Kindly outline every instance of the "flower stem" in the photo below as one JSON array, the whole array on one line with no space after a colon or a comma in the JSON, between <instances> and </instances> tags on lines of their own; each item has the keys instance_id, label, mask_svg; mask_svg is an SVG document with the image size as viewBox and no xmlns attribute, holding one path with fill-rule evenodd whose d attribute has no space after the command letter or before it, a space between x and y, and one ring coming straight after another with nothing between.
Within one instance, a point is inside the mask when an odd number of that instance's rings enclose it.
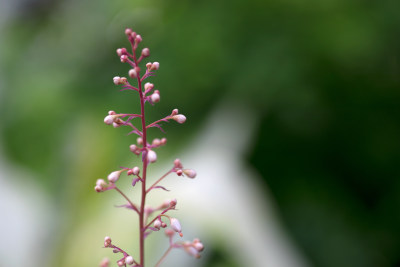
<instances>
[{"instance_id":1,"label":"flower stem","mask_svg":"<svg viewBox=\"0 0 400 267\"><path fill-rule=\"evenodd\" d=\"M155 266L155 267L159 267L162 262L166 257L172 249L174 247L170 246L161 258L157 263Z\"/></svg>"}]
</instances>

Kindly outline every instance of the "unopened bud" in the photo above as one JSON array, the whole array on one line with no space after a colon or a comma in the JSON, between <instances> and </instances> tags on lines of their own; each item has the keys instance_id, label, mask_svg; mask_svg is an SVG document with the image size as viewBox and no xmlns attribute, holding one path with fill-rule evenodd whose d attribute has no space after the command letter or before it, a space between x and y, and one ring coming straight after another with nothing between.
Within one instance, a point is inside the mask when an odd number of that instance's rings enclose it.
<instances>
[{"instance_id":1,"label":"unopened bud","mask_svg":"<svg viewBox=\"0 0 400 267\"><path fill-rule=\"evenodd\" d=\"M117 262L117 265L120 266L124 266L125 264L123 260L121 260Z\"/></svg>"},{"instance_id":2,"label":"unopened bud","mask_svg":"<svg viewBox=\"0 0 400 267\"><path fill-rule=\"evenodd\" d=\"M131 78L137 78L137 73L135 69L130 69L128 73Z\"/></svg>"},{"instance_id":3,"label":"unopened bud","mask_svg":"<svg viewBox=\"0 0 400 267\"><path fill-rule=\"evenodd\" d=\"M125 77L121 77L120 82L120 84L126 84L127 82L127 78Z\"/></svg>"},{"instance_id":4,"label":"unopened bud","mask_svg":"<svg viewBox=\"0 0 400 267\"><path fill-rule=\"evenodd\" d=\"M200 242L193 242L193 246L196 250L200 252L204 250L204 247L202 243Z\"/></svg>"},{"instance_id":5,"label":"unopened bud","mask_svg":"<svg viewBox=\"0 0 400 267\"><path fill-rule=\"evenodd\" d=\"M182 170L177 170L176 172L178 176L182 176L183 172Z\"/></svg>"},{"instance_id":6,"label":"unopened bud","mask_svg":"<svg viewBox=\"0 0 400 267\"><path fill-rule=\"evenodd\" d=\"M120 58L121 62L123 63L127 62L128 58L128 56L126 55L121 55Z\"/></svg>"},{"instance_id":7,"label":"unopened bud","mask_svg":"<svg viewBox=\"0 0 400 267\"><path fill-rule=\"evenodd\" d=\"M176 199L172 199L170 202L170 207L175 207L177 203L177 200Z\"/></svg>"},{"instance_id":8,"label":"unopened bud","mask_svg":"<svg viewBox=\"0 0 400 267\"><path fill-rule=\"evenodd\" d=\"M138 43L142 42L142 38L141 35L136 35L135 40L136 43Z\"/></svg>"},{"instance_id":9,"label":"unopened bud","mask_svg":"<svg viewBox=\"0 0 400 267\"><path fill-rule=\"evenodd\" d=\"M132 32L130 35L130 37L134 40L136 38L137 34L136 32Z\"/></svg>"},{"instance_id":10,"label":"unopened bud","mask_svg":"<svg viewBox=\"0 0 400 267\"><path fill-rule=\"evenodd\" d=\"M129 265L132 265L134 262L134 260L132 256L127 256L125 259L125 263Z\"/></svg>"},{"instance_id":11,"label":"unopened bud","mask_svg":"<svg viewBox=\"0 0 400 267\"><path fill-rule=\"evenodd\" d=\"M132 31L132 29L128 28L126 28L125 33L127 36L131 35Z\"/></svg>"},{"instance_id":12,"label":"unopened bud","mask_svg":"<svg viewBox=\"0 0 400 267\"><path fill-rule=\"evenodd\" d=\"M98 193L103 191L103 189L100 185L96 185L94 189L95 189L96 193L97 191Z\"/></svg>"},{"instance_id":13,"label":"unopened bud","mask_svg":"<svg viewBox=\"0 0 400 267\"><path fill-rule=\"evenodd\" d=\"M167 139L165 137L161 139L161 144L164 145L167 143Z\"/></svg>"},{"instance_id":14,"label":"unopened bud","mask_svg":"<svg viewBox=\"0 0 400 267\"><path fill-rule=\"evenodd\" d=\"M106 247L108 247L111 243L112 241L110 237L108 236L107 235L104 239L105 248Z\"/></svg>"},{"instance_id":15,"label":"unopened bud","mask_svg":"<svg viewBox=\"0 0 400 267\"><path fill-rule=\"evenodd\" d=\"M139 145L143 145L143 138L139 137L137 139L137 144Z\"/></svg>"},{"instance_id":16,"label":"unopened bud","mask_svg":"<svg viewBox=\"0 0 400 267\"><path fill-rule=\"evenodd\" d=\"M109 182L113 183L117 182L121 174L124 170L118 170L120 171L115 171L109 174L107 178L109 181Z\"/></svg>"},{"instance_id":17,"label":"unopened bud","mask_svg":"<svg viewBox=\"0 0 400 267\"><path fill-rule=\"evenodd\" d=\"M180 159L175 159L174 164L175 168L182 168L183 167L181 162Z\"/></svg>"},{"instance_id":18,"label":"unopened bud","mask_svg":"<svg viewBox=\"0 0 400 267\"><path fill-rule=\"evenodd\" d=\"M114 115L109 115L104 118L104 123L108 125L111 125L114 121L116 118L116 116Z\"/></svg>"},{"instance_id":19,"label":"unopened bud","mask_svg":"<svg viewBox=\"0 0 400 267\"><path fill-rule=\"evenodd\" d=\"M158 103L160 100L160 95L157 93L153 93L150 98L152 99L150 100L154 103Z\"/></svg>"},{"instance_id":20,"label":"unopened bud","mask_svg":"<svg viewBox=\"0 0 400 267\"><path fill-rule=\"evenodd\" d=\"M180 114L172 116L172 119L176 121L181 124L185 122L186 121L186 117L184 116L185 115Z\"/></svg>"},{"instance_id":21,"label":"unopened bud","mask_svg":"<svg viewBox=\"0 0 400 267\"><path fill-rule=\"evenodd\" d=\"M191 169L184 169L183 172L187 177L191 178L195 178L196 176L196 171L195 171Z\"/></svg>"},{"instance_id":22,"label":"unopened bud","mask_svg":"<svg viewBox=\"0 0 400 267\"><path fill-rule=\"evenodd\" d=\"M116 112L112 110L111 110L107 113L110 115L116 115Z\"/></svg>"},{"instance_id":23,"label":"unopened bud","mask_svg":"<svg viewBox=\"0 0 400 267\"><path fill-rule=\"evenodd\" d=\"M132 144L133 145L129 145L131 146L129 147L131 152L135 153L135 155L138 151L138 147L136 145Z\"/></svg>"},{"instance_id":24,"label":"unopened bud","mask_svg":"<svg viewBox=\"0 0 400 267\"><path fill-rule=\"evenodd\" d=\"M146 92L148 92L152 90L154 88L154 84L147 82L144 86Z\"/></svg>"},{"instance_id":25,"label":"unopened bud","mask_svg":"<svg viewBox=\"0 0 400 267\"><path fill-rule=\"evenodd\" d=\"M108 258L104 258L100 263L100 267L109 267L110 262Z\"/></svg>"},{"instance_id":26,"label":"unopened bud","mask_svg":"<svg viewBox=\"0 0 400 267\"><path fill-rule=\"evenodd\" d=\"M151 70L158 70L159 68L159 62L156 62L152 63L152 65L150 69Z\"/></svg>"},{"instance_id":27,"label":"unopened bud","mask_svg":"<svg viewBox=\"0 0 400 267\"><path fill-rule=\"evenodd\" d=\"M138 175L140 172L140 171L139 167L134 167L132 170L132 171L134 175Z\"/></svg>"},{"instance_id":28,"label":"unopened bud","mask_svg":"<svg viewBox=\"0 0 400 267\"><path fill-rule=\"evenodd\" d=\"M119 85L120 83L120 79L122 79L118 76L115 76L113 79L113 81L115 85Z\"/></svg>"},{"instance_id":29,"label":"unopened bud","mask_svg":"<svg viewBox=\"0 0 400 267\"><path fill-rule=\"evenodd\" d=\"M152 163L156 162L157 158L157 154L152 150L148 150L147 157L148 161L151 163Z\"/></svg>"},{"instance_id":30,"label":"unopened bud","mask_svg":"<svg viewBox=\"0 0 400 267\"><path fill-rule=\"evenodd\" d=\"M171 112L171 116L177 115L179 113L178 109L173 109L172 114Z\"/></svg>"},{"instance_id":31,"label":"unopened bud","mask_svg":"<svg viewBox=\"0 0 400 267\"><path fill-rule=\"evenodd\" d=\"M170 221L170 225L172 229L176 232L181 233L182 229L181 228L180 222L177 220L179 219L173 218L171 216Z\"/></svg>"},{"instance_id":32,"label":"unopened bud","mask_svg":"<svg viewBox=\"0 0 400 267\"><path fill-rule=\"evenodd\" d=\"M148 57L150 55L150 51L149 48L144 48L142 51L142 56L144 57Z\"/></svg>"},{"instance_id":33,"label":"unopened bud","mask_svg":"<svg viewBox=\"0 0 400 267\"><path fill-rule=\"evenodd\" d=\"M161 220L157 218L154 223L154 227L158 229L160 229L162 224Z\"/></svg>"},{"instance_id":34,"label":"unopened bud","mask_svg":"<svg viewBox=\"0 0 400 267\"><path fill-rule=\"evenodd\" d=\"M149 62L146 64L146 68L150 70L152 66L152 64L153 63Z\"/></svg>"},{"instance_id":35,"label":"unopened bud","mask_svg":"<svg viewBox=\"0 0 400 267\"><path fill-rule=\"evenodd\" d=\"M161 140L157 138L152 141L152 145L157 146L161 145Z\"/></svg>"},{"instance_id":36,"label":"unopened bud","mask_svg":"<svg viewBox=\"0 0 400 267\"><path fill-rule=\"evenodd\" d=\"M170 237L172 237L175 233L173 230L168 228L168 229L165 230L165 234Z\"/></svg>"}]
</instances>

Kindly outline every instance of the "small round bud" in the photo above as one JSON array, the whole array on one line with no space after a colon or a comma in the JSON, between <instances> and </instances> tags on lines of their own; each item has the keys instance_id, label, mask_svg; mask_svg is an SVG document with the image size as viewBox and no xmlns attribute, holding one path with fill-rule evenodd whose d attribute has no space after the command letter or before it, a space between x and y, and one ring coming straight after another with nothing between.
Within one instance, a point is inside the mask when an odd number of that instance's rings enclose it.
<instances>
[{"instance_id":1,"label":"small round bud","mask_svg":"<svg viewBox=\"0 0 400 267\"><path fill-rule=\"evenodd\" d=\"M204 247L202 243L200 242L195 242L194 241L193 246L196 250L200 252L204 250Z\"/></svg>"},{"instance_id":2,"label":"small round bud","mask_svg":"<svg viewBox=\"0 0 400 267\"><path fill-rule=\"evenodd\" d=\"M159 62L156 62L152 63L152 65L150 69L151 70L158 70L159 68Z\"/></svg>"},{"instance_id":3,"label":"small round bud","mask_svg":"<svg viewBox=\"0 0 400 267\"><path fill-rule=\"evenodd\" d=\"M130 69L128 73L131 78L137 78L137 73L135 69Z\"/></svg>"},{"instance_id":4,"label":"small round bud","mask_svg":"<svg viewBox=\"0 0 400 267\"><path fill-rule=\"evenodd\" d=\"M117 262L117 265L120 266L124 266L125 264L123 260L121 260Z\"/></svg>"},{"instance_id":5,"label":"small round bud","mask_svg":"<svg viewBox=\"0 0 400 267\"><path fill-rule=\"evenodd\" d=\"M160 95L157 93L153 93L150 98L152 99L150 100L154 103L158 103L160 100Z\"/></svg>"},{"instance_id":6,"label":"small round bud","mask_svg":"<svg viewBox=\"0 0 400 267\"><path fill-rule=\"evenodd\" d=\"M137 144L139 145L143 145L143 138L139 137L137 139Z\"/></svg>"},{"instance_id":7,"label":"small round bud","mask_svg":"<svg viewBox=\"0 0 400 267\"><path fill-rule=\"evenodd\" d=\"M195 178L197 174L195 173L197 172L191 169L184 169L183 172L186 176L193 179L194 178Z\"/></svg>"},{"instance_id":8,"label":"small round bud","mask_svg":"<svg viewBox=\"0 0 400 267\"><path fill-rule=\"evenodd\" d=\"M146 92L150 91L154 88L154 84L153 84L149 82L147 82L144 86Z\"/></svg>"},{"instance_id":9,"label":"small round bud","mask_svg":"<svg viewBox=\"0 0 400 267\"><path fill-rule=\"evenodd\" d=\"M95 189L95 191L99 193L100 191L101 193L103 189L100 185L96 185L94 189Z\"/></svg>"},{"instance_id":10,"label":"small round bud","mask_svg":"<svg viewBox=\"0 0 400 267\"><path fill-rule=\"evenodd\" d=\"M114 121L116 117L115 115L109 115L104 118L104 123L108 125L111 125Z\"/></svg>"},{"instance_id":11,"label":"small round bud","mask_svg":"<svg viewBox=\"0 0 400 267\"><path fill-rule=\"evenodd\" d=\"M152 141L152 145L156 146L160 146L161 144L161 140L157 138L156 138Z\"/></svg>"},{"instance_id":12,"label":"small round bud","mask_svg":"<svg viewBox=\"0 0 400 267\"><path fill-rule=\"evenodd\" d=\"M177 170L176 172L178 176L182 176L183 172L182 170Z\"/></svg>"},{"instance_id":13,"label":"small round bud","mask_svg":"<svg viewBox=\"0 0 400 267\"><path fill-rule=\"evenodd\" d=\"M100 267L109 267L110 262L108 258L104 258L100 263Z\"/></svg>"},{"instance_id":14,"label":"small round bud","mask_svg":"<svg viewBox=\"0 0 400 267\"><path fill-rule=\"evenodd\" d=\"M121 171L115 171L109 174L107 178L109 181L109 182L113 183L117 182L123 170L119 170Z\"/></svg>"},{"instance_id":15,"label":"small round bud","mask_svg":"<svg viewBox=\"0 0 400 267\"><path fill-rule=\"evenodd\" d=\"M132 29L128 28L125 29L125 33L127 36L131 35L132 31Z\"/></svg>"},{"instance_id":16,"label":"small round bud","mask_svg":"<svg viewBox=\"0 0 400 267\"><path fill-rule=\"evenodd\" d=\"M120 48L119 47L116 51L117 55L120 56L122 55L122 49Z\"/></svg>"},{"instance_id":17,"label":"small round bud","mask_svg":"<svg viewBox=\"0 0 400 267\"><path fill-rule=\"evenodd\" d=\"M127 78L125 77L121 77L120 82L120 84L126 84L127 82Z\"/></svg>"},{"instance_id":18,"label":"small round bud","mask_svg":"<svg viewBox=\"0 0 400 267\"><path fill-rule=\"evenodd\" d=\"M116 122L112 122L114 123L112 124L114 128L116 128L120 126L120 124Z\"/></svg>"},{"instance_id":19,"label":"small round bud","mask_svg":"<svg viewBox=\"0 0 400 267\"><path fill-rule=\"evenodd\" d=\"M134 175L138 175L140 172L140 171L139 167L134 167L132 170L132 171Z\"/></svg>"},{"instance_id":20,"label":"small round bud","mask_svg":"<svg viewBox=\"0 0 400 267\"><path fill-rule=\"evenodd\" d=\"M111 110L107 113L110 115L116 115L116 112L112 110Z\"/></svg>"},{"instance_id":21,"label":"small round bud","mask_svg":"<svg viewBox=\"0 0 400 267\"><path fill-rule=\"evenodd\" d=\"M177 115L179 113L178 109L173 109L172 114L171 112L171 116Z\"/></svg>"},{"instance_id":22,"label":"small round bud","mask_svg":"<svg viewBox=\"0 0 400 267\"><path fill-rule=\"evenodd\" d=\"M134 260L132 256L127 256L125 259L125 263L129 265L132 265L134 262Z\"/></svg>"},{"instance_id":23,"label":"small round bud","mask_svg":"<svg viewBox=\"0 0 400 267\"><path fill-rule=\"evenodd\" d=\"M172 116L172 119L176 121L181 124L185 122L186 121L186 117L184 116L185 115L180 114Z\"/></svg>"},{"instance_id":24,"label":"small round bud","mask_svg":"<svg viewBox=\"0 0 400 267\"><path fill-rule=\"evenodd\" d=\"M118 76L115 76L113 79L113 81L115 85L119 85L120 83L120 79L122 79Z\"/></svg>"},{"instance_id":25,"label":"small round bud","mask_svg":"<svg viewBox=\"0 0 400 267\"><path fill-rule=\"evenodd\" d=\"M107 247L111 244L112 241L110 237L108 236L107 235L104 239L104 246Z\"/></svg>"},{"instance_id":26,"label":"small round bud","mask_svg":"<svg viewBox=\"0 0 400 267\"><path fill-rule=\"evenodd\" d=\"M167 143L167 139L165 137L161 139L161 144L164 145Z\"/></svg>"},{"instance_id":27,"label":"small round bud","mask_svg":"<svg viewBox=\"0 0 400 267\"><path fill-rule=\"evenodd\" d=\"M170 225L172 229L176 232L181 233L182 229L181 228L180 222L177 220L179 219L173 218L171 216L170 221Z\"/></svg>"},{"instance_id":28,"label":"small round bud","mask_svg":"<svg viewBox=\"0 0 400 267\"><path fill-rule=\"evenodd\" d=\"M162 222L161 226L162 228L166 228L167 226L168 225L164 222Z\"/></svg>"},{"instance_id":29,"label":"small round bud","mask_svg":"<svg viewBox=\"0 0 400 267\"><path fill-rule=\"evenodd\" d=\"M169 204L170 204L170 207L175 207L177 203L177 200L176 199L172 199Z\"/></svg>"},{"instance_id":30,"label":"small round bud","mask_svg":"<svg viewBox=\"0 0 400 267\"><path fill-rule=\"evenodd\" d=\"M123 63L127 62L128 58L128 56L126 55L121 55L120 58L121 62Z\"/></svg>"},{"instance_id":31,"label":"small round bud","mask_svg":"<svg viewBox=\"0 0 400 267\"><path fill-rule=\"evenodd\" d=\"M175 168L182 168L183 167L181 162L180 159L175 159L174 164Z\"/></svg>"},{"instance_id":32,"label":"small round bud","mask_svg":"<svg viewBox=\"0 0 400 267\"><path fill-rule=\"evenodd\" d=\"M129 145L131 146L129 147L131 152L136 153L138 151L138 147L136 145L132 144L133 145Z\"/></svg>"},{"instance_id":33,"label":"small round bud","mask_svg":"<svg viewBox=\"0 0 400 267\"><path fill-rule=\"evenodd\" d=\"M160 229L162 224L162 221L161 220L157 218L154 223L154 227L158 229Z\"/></svg>"},{"instance_id":34,"label":"small round bud","mask_svg":"<svg viewBox=\"0 0 400 267\"><path fill-rule=\"evenodd\" d=\"M152 64L153 63L149 62L146 64L146 68L150 70L152 66Z\"/></svg>"},{"instance_id":35,"label":"small round bud","mask_svg":"<svg viewBox=\"0 0 400 267\"><path fill-rule=\"evenodd\" d=\"M107 185L104 179L97 179L96 184L97 185L101 186L102 187L106 187Z\"/></svg>"},{"instance_id":36,"label":"small round bud","mask_svg":"<svg viewBox=\"0 0 400 267\"><path fill-rule=\"evenodd\" d=\"M157 154L152 150L148 150L147 157L148 161L151 163L152 163L156 162L157 158Z\"/></svg>"},{"instance_id":37,"label":"small round bud","mask_svg":"<svg viewBox=\"0 0 400 267\"><path fill-rule=\"evenodd\" d=\"M150 51L149 48L144 48L142 51L142 56L144 57L148 57L150 55Z\"/></svg>"},{"instance_id":38,"label":"small round bud","mask_svg":"<svg viewBox=\"0 0 400 267\"><path fill-rule=\"evenodd\" d=\"M135 40L136 43L138 43L142 42L142 38L141 35L136 35Z\"/></svg>"},{"instance_id":39,"label":"small round bud","mask_svg":"<svg viewBox=\"0 0 400 267\"><path fill-rule=\"evenodd\" d=\"M130 35L130 37L134 40L136 38L137 34L136 32L132 32Z\"/></svg>"}]
</instances>

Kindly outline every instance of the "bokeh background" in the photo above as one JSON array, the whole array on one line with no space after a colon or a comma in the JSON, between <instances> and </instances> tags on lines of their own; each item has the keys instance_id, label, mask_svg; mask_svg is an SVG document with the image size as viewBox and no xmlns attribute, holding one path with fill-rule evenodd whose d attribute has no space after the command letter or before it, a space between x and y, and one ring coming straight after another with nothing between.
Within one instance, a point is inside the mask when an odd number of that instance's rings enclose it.
<instances>
[{"instance_id":1,"label":"bokeh background","mask_svg":"<svg viewBox=\"0 0 400 267\"><path fill-rule=\"evenodd\" d=\"M176 107L189 118L185 125L166 124L168 145L159 151L158 172L178 155L200 174L195 180L170 179L182 183L178 190L189 192L177 202L183 205L176 216L187 223L185 237L191 239L197 236L196 228L206 247L202 260L196 261L183 253L174 253L164 266L382 266L400 266L400 2L395 0L368 1L348 0L227 0L223 1L155 0L97 0L1 0L0 5L0 182L1 237L0 266L96 266L105 255L116 261L111 251L101 248L104 236L109 234L128 250L135 247L135 217L125 210L115 209L113 204L123 204L114 192L96 194L93 189L95 181L121 166L139 162L126 149L135 137L126 135L127 129L111 129L102 122L108 110L131 112L137 110L137 98L128 92L119 92L112 82L112 76L127 75L127 66L120 63L115 53L116 48L129 45L123 33L126 26L138 31L151 51L151 60L161 62L160 70L153 81L161 91L161 102L147 112L154 121ZM167 247L165 240L151 237L147 250L160 253ZM121 187L128 191L129 180ZM152 254L147 261L155 263ZM151 137L160 137L155 130Z\"/></svg>"}]
</instances>

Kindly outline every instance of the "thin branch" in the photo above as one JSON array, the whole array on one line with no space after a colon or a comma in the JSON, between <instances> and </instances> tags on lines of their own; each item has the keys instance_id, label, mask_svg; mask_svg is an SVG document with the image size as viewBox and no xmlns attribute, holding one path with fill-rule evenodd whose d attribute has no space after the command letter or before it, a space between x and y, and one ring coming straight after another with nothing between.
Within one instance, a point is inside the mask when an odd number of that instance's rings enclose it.
<instances>
[{"instance_id":1,"label":"thin branch","mask_svg":"<svg viewBox=\"0 0 400 267\"><path fill-rule=\"evenodd\" d=\"M134 209L138 214L139 212L139 211L135 204L122 192L119 188L115 186L115 188L128 202L132 207L133 211Z\"/></svg>"},{"instance_id":2,"label":"thin branch","mask_svg":"<svg viewBox=\"0 0 400 267\"><path fill-rule=\"evenodd\" d=\"M172 249L174 247L172 246L171 245L160 259L155 266L155 267L159 267L162 262L166 257Z\"/></svg>"},{"instance_id":3,"label":"thin branch","mask_svg":"<svg viewBox=\"0 0 400 267\"><path fill-rule=\"evenodd\" d=\"M149 187L150 188L146 190L146 194L147 193L162 180L168 175L173 172L173 169L172 169L166 173L156 181L153 185Z\"/></svg>"}]
</instances>

